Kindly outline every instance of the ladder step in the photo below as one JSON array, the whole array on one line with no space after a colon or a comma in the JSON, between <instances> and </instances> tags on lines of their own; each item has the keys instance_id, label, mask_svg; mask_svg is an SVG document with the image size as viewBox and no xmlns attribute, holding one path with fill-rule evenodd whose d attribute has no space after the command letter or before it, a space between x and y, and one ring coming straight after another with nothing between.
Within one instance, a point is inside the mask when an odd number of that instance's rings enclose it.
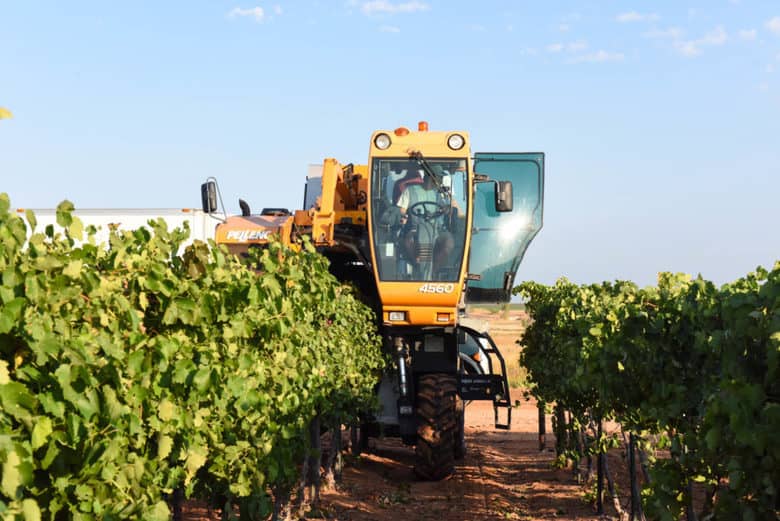
<instances>
[{"instance_id":1,"label":"ladder step","mask_svg":"<svg viewBox=\"0 0 780 521\"><path fill-rule=\"evenodd\" d=\"M510 430L511 426L511 412L512 410L511 406L507 407L499 407L494 404L495 425L494 425L496 429L505 430ZM507 414L507 419L506 423L501 423L499 420L499 408L506 408Z\"/></svg>"}]
</instances>

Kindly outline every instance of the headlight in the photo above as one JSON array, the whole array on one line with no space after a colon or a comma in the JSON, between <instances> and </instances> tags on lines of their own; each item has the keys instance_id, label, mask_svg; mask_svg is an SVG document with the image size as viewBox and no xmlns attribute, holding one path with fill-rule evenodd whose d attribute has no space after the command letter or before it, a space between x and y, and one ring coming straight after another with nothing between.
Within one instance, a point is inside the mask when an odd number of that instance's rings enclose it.
<instances>
[{"instance_id":1,"label":"headlight","mask_svg":"<svg viewBox=\"0 0 780 521\"><path fill-rule=\"evenodd\" d=\"M454 134L448 137L448 146L453 150L459 150L463 147L465 143L465 139L460 134Z\"/></svg>"},{"instance_id":2,"label":"headlight","mask_svg":"<svg viewBox=\"0 0 780 521\"><path fill-rule=\"evenodd\" d=\"M403 311L390 311L389 314L389 320L392 321L405 321L406 319L406 313Z\"/></svg>"},{"instance_id":3,"label":"headlight","mask_svg":"<svg viewBox=\"0 0 780 521\"><path fill-rule=\"evenodd\" d=\"M383 133L376 136L374 142L375 146L379 149L384 150L390 147L391 141L388 135Z\"/></svg>"}]
</instances>

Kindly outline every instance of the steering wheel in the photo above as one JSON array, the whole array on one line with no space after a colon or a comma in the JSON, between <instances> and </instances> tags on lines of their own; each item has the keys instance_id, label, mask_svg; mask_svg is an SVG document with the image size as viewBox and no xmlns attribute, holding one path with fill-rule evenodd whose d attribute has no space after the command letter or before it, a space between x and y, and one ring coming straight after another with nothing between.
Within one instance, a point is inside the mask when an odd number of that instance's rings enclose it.
<instances>
[{"instance_id":1,"label":"steering wheel","mask_svg":"<svg viewBox=\"0 0 780 521\"><path fill-rule=\"evenodd\" d=\"M407 210L407 214L410 215L421 218L426 221L431 221L445 215L449 210L449 206L433 201L420 201L411 205Z\"/></svg>"}]
</instances>

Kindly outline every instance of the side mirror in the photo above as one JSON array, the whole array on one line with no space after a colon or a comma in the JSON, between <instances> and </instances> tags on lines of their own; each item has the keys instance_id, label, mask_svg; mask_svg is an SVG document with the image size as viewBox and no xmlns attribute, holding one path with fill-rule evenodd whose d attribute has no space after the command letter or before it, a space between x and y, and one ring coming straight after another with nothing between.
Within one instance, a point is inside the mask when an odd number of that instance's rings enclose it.
<instances>
[{"instance_id":1,"label":"side mirror","mask_svg":"<svg viewBox=\"0 0 780 521\"><path fill-rule=\"evenodd\" d=\"M208 181L201 185L201 190L202 208L205 213L210 214L217 211L217 190L215 181Z\"/></svg>"},{"instance_id":2,"label":"side mirror","mask_svg":"<svg viewBox=\"0 0 780 521\"><path fill-rule=\"evenodd\" d=\"M495 184L495 208L497 212L513 212L513 189L511 181L497 181Z\"/></svg>"}]
</instances>

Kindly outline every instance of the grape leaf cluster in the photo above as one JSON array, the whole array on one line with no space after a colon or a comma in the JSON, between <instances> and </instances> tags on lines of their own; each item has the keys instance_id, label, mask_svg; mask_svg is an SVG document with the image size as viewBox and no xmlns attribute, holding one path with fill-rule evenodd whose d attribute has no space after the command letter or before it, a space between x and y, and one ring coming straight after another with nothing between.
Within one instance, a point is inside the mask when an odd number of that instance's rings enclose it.
<instances>
[{"instance_id":1,"label":"grape leaf cluster","mask_svg":"<svg viewBox=\"0 0 780 521\"><path fill-rule=\"evenodd\" d=\"M651 484L644 492L645 509L656 519L678 519L691 503L691 483L708 487L712 513L723 519L775 519L780 501L780 262L770 271L760 268L737 281L718 287L706 280L681 274L661 273L656 286L640 288L632 282L620 281L578 286L563 278L550 287L529 281L515 288L515 293L522 295L533 321L522 338L521 364L528 368L533 394L540 400L559 405L584 425L593 418L618 421L626 430L664 442L672 456L654 461Z\"/></svg>"},{"instance_id":2,"label":"grape leaf cluster","mask_svg":"<svg viewBox=\"0 0 780 521\"><path fill-rule=\"evenodd\" d=\"M328 262L305 241L299 253L276 242L251 254L248 265L214 245L196 241L184 249L189 230L168 230L162 219L134 231L112 231L108 245L96 243L94 229L85 230L67 201L58 206L57 221L64 234L49 226L40 233L28 233L38 225L31 211L24 220L11 211L8 196L0 196L0 518L32 521L42 519L169 519L170 513L165 498L178 488L188 497L237 503L248 520L262 518L269 510L269 493L292 488L307 450L307 427L317 414L347 422L374 402L373 389L383 364L373 313L347 288L328 273Z\"/></svg>"}]
</instances>

